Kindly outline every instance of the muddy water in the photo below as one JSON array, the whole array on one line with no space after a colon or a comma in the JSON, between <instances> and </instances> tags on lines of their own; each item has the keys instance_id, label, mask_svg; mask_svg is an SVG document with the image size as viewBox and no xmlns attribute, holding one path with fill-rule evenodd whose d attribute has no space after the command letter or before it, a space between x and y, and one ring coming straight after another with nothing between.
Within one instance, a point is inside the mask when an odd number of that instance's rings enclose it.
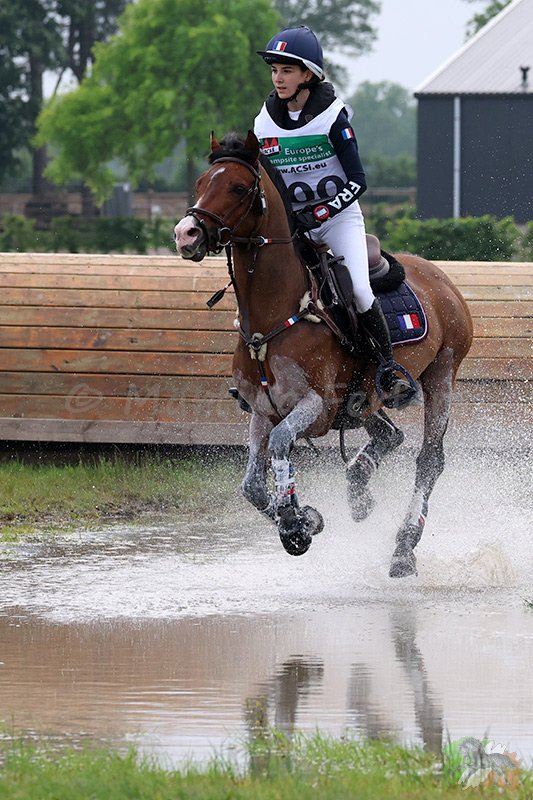
<instances>
[{"instance_id":1,"label":"muddy water","mask_svg":"<svg viewBox=\"0 0 533 800\"><path fill-rule=\"evenodd\" d=\"M443 739L487 735L530 761L533 756L533 617L523 600L533 596L532 501L530 463L523 452L512 458L490 451L454 452L435 491L425 533L419 548L419 578L396 582L386 577L394 536L407 504L413 478L412 454L406 453L382 468L376 487L381 498L371 518L357 525L350 520L344 492L342 467L321 461L300 471L301 491L323 511L327 525L304 558L291 558L280 549L273 527L250 512L237 496L231 513L96 531L81 531L51 539L43 536L20 546L4 545L0 565L0 720L15 728L56 737L93 737L120 744L131 741L171 765L191 755L200 760L243 743L268 727L369 736L387 735L438 750Z\"/></svg>"}]
</instances>

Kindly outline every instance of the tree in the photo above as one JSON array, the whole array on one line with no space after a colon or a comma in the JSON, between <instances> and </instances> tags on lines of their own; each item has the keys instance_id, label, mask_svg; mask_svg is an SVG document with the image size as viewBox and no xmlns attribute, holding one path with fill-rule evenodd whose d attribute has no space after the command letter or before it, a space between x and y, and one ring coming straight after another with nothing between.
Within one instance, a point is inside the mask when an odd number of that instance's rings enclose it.
<instances>
[{"instance_id":1,"label":"tree","mask_svg":"<svg viewBox=\"0 0 533 800\"><path fill-rule=\"evenodd\" d=\"M255 51L280 25L269 0L139 0L127 8L120 21L120 32L107 43L95 46L96 59L92 71L75 91L53 99L43 111L39 121L39 142L53 144L59 152L49 166L49 175L58 184L82 175L100 201L110 194L114 183L108 161L119 157L126 165L131 182L135 185L144 177L152 178L154 166L171 153L177 142L185 141L189 163L207 151L210 130L247 129L269 86L269 75ZM192 166L189 176L189 191L193 190Z\"/></svg>"},{"instance_id":2,"label":"tree","mask_svg":"<svg viewBox=\"0 0 533 800\"><path fill-rule=\"evenodd\" d=\"M370 49L376 37L376 32L370 23L372 15L379 12L381 5L380 0L273 0L274 6L278 11L285 26L295 26L304 23L318 35L324 50L333 53L338 52L357 57ZM347 70L325 57L326 69L329 76L338 84L346 84Z\"/></svg>"},{"instance_id":3,"label":"tree","mask_svg":"<svg viewBox=\"0 0 533 800\"><path fill-rule=\"evenodd\" d=\"M366 51L376 38L376 33L370 24L371 17L380 10L381 4L380 0L274 0L274 5L286 26L305 24L317 34L325 50L346 52L351 55L359 55Z\"/></svg>"},{"instance_id":4,"label":"tree","mask_svg":"<svg viewBox=\"0 0 533 800\"><path fill-rule=\"evenodd\" d=\"M105 41L117 31L117 18L124 10L130 0L57 0L57 11L61 28L65 54L59 80L66 69L70 69L76 78L77 82L81 83L87 72L89 66L94 60L93 48L96 42Z\"/></svg>"},{"instance_id":5,"label":"tree","mask_svg":"<svg viewBox=\"0 0 533 800\"><path fill-rule=\"evenodd\" d=\"M35 130L36 120L43 103L43 75L46 69L58 75L57 85L66 70L70 69L80 82L92 59L92 49L95 42L107 38L116 28L115 19L129 0L0 0L0 180L17 169L20 151L26 148L32 149L33 165L32 191L34 195L39 195L48 188L43 178L46 155L44 146L33 148L31 143Z\"/></svg>"},{"instance_id":6,"label":"tree","mask_svg":"<svg viewBox=\"0 0 533 800\"><path fill-rule=\"evenodd\" d=\"M416 106L408 90L397 84L388 81L374 82L362 82L354 94L348 101L354 110L353 124L362 154L373 153L391 158L403 155L414 156L416 148Z\"/></svg>"},{"instance_id":7,"label":"tree","mask_svg":"<svg viewBox=\"0 0 533 800\"><path fill-rule=\"evenodd\" d=\"M487 6L482 12L475 14L473 18L468 23L466 37L469 38L479 31L482 28L495 16L512 1L510 0L484 0ZM479 0L465 0L465 2L479 2Z\"/></svg>"},{"instance_id":8,"label":"tree","mask_svg":"<svg viewBox=\"0 0 533 800\"><path fill-rule=\"evenodd\" d=\"M57 68L62 45L54 16L54 0L0 0L0 117L2 124L1 142L7 149L3 150L0 162L0 178L17 166L16 150L29 141L35 130L35 122L43 102L43 75L45 70ZM33 156L33 194L40 193L44 187L42 174L44 165L45 153L42 147L35 150Z\"/></svg>"}]
</instances>

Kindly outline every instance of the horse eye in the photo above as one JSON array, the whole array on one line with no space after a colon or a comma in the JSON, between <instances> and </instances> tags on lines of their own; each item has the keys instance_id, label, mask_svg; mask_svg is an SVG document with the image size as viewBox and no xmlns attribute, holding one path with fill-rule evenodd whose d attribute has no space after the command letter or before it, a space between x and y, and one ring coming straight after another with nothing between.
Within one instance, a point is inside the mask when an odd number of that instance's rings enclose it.
<instances>
[{"instance_id":1,"label":"horse eye","mask_svg":"<svg viewBox=\"0 0 533 800\"><path fill-rule=\"evenodd\" d=\"M240 196L244 195L247 191L247 187L243 185L233 185L231 189L232 192Z\"/></svg>"}]
</instances>

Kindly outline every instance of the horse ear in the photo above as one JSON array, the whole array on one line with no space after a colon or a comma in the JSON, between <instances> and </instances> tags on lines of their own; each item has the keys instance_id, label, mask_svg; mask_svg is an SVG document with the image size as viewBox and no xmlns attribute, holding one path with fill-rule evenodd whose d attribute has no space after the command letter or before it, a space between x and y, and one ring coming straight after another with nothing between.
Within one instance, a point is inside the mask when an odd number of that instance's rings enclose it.
<instances>
[{"instance_id":1,"label":"horse ear","mask_svg":"<svg viewBox=\"0 0 533 800\"><path fill-rule=\"evenodd\" d=\"M221 145L220 144L215 136L214 131L211 131L210 139L210 143L211 151L213 152L216 150L220 149Z\"/></svg>"},{"instance_id":2,"label":"horse ear","mask_svg":"<svg viewBox=\"0 0 533 800\"><path fill-rule=\"evenodd\" d=\"M260 149L259 142L255 134L252 130L248 130L248 133L245 142L245 147L250 151L253 157L256 163L259 157L259 153Z\"/></svg>"}]
</instances>

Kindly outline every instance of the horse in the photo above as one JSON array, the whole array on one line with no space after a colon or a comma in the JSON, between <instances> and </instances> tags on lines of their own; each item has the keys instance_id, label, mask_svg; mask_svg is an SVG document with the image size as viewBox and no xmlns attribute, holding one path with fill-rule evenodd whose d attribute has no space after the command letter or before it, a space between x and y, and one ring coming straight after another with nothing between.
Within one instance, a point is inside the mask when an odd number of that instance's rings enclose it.
<instances>
[{"instance_id":1,"label":"horse","mask_svg":"<svg viewBox=\"0 0 533 800\"><path fill-rule=\"evenodd\" d=\"M196 183L196 202L174 228L175 247L184 259L201 261L208 252L219 253L226 248L230 278L237 298L239 340L233 357L233 378L242 406L251 411L248 461L242 485L244 497L276 525L282 545L292 556L306 553L314 535L324 529L323 517L314 507L299 505L290 455L296 440L324 436L331 428L355 376L366 393L369 403L362 424L371 439L347 464L348 497L353 518L358 521L366 518L375 504L368 483L382 461L403 441L403 435L384 412L375 381L376 364L367 357L349 352L309 299L310 273L296 252L286 207L270 173L261 162L259 142L251 130L245 140L230 134L219 142L212 133L208 168ZM423 340L394 349L397 361L421 386L424 403L424 440L417 457L415 486L407 512L397 533L389 571L391 578L418 574L414 549L420 540L427 517L429 497L444 466L443 440L449 420L455 375L473 339L472 321L464 299L450 280L436 265L416 255L401 254L407 282L421 301L428 321L428 332ZM267 480L269 462L273 471L274 486L271 492Z\"/></svg>"}]
</instances>

